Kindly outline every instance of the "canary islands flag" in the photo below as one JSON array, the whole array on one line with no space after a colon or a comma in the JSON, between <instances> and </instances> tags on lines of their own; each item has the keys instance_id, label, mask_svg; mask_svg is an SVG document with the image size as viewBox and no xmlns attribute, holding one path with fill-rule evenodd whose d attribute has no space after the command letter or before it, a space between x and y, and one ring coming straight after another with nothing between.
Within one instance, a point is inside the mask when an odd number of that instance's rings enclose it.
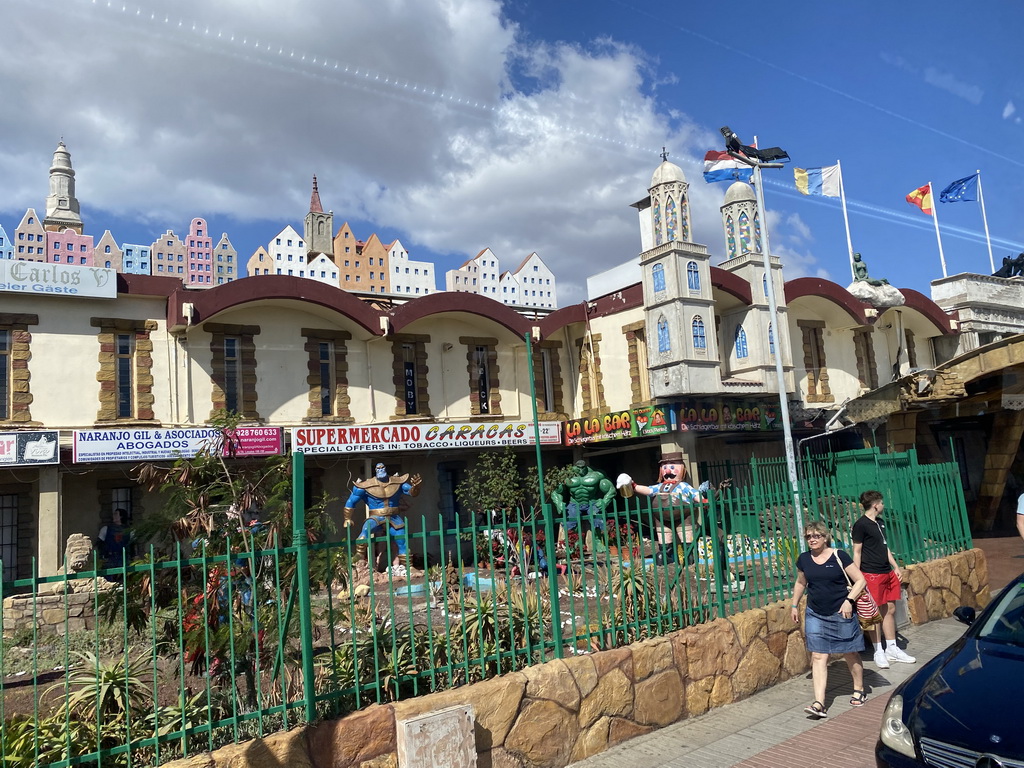
<instances>
[{"instance_id":1,"label":"canary islands flag","mask_svg":"<svg viewBox=\"0 0 1024 768\"><path fill-rule=\"evenodd\" d=\"M795 167L794 172L796 187L798 191L805 195L840 197L839 170L838 164L830 167L804 169Z\"/></svg>"},{"instance_id":2,"label":"canary islands flag","mask_svg":"<svg viewBox=\"0 0 1024 768\"><path fill-rule=\"evenodd\" d=\"M920 208L926 215L933 215L933 199L932 194L931 185L930 183L914 190L906 196L906 201L911 204Z\"/></svg>"}]
</instances>

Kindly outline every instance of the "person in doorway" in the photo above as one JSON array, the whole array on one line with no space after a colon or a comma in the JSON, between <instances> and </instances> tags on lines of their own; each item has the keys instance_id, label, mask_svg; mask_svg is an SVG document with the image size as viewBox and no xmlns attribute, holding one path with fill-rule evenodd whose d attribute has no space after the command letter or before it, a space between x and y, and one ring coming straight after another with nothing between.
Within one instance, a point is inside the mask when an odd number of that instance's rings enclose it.
<instances>
[{"instance_id":1,"label":"person in doorway","mask_svg":"<svg viewBox=\"0 0 1024 768\"><path fill-rule=\"evenodd\" d=\"M865 579L847 552L833 548L828 527L820 521L813 521L804 525L804 535L808 548L797 559L797 574L791 602L791 619L799 623L799 603L806 590L807 596L804 618L804 631L806 646L812 657L812 681L814 700L804 711L818 720L827 717L826 694L829 654L842 654L849 669L854 689L850 701L851 706L860 707L866 702L863 680L863 665L860 656L864 641L856 611L855 601L866 587Z\"/></svg>"},{"instance_id":2,"label":"person in doorway","mask_svg":"<svg viewBox=\"0 0 1024 768\"><path fill-rule=\"evenodd\" d=\"M1016 523L1017 530L1022 539L1024 539L1024 494L1021 494L1018 500L1017 506Z\"/></svg>"},{"instance_id":3,"label":"person in doorway","mask_svg":"<svg viewBox=\"0 0 1024 768\"><path fill-rule=\"evenodd\" d=\"M106 568L122 568L130 557L130 551L132 535L128 525L127 514L123 508L115 508L112 513L112 522L101 527L97 536L99 552Z\"/></svg>"},{"instance_id":4,"label":"person in doorway","mask_svg":"<svg viewBox=\"0 0 1024 768\"><path fill-rule=\"evenodd\" d=\"M874 648L873 659L878 668L887 669L893 661L913 664L917 660L898 647L896 636L895 603L900 597L902 573L894 556L887 543L885 532L885 523L881 516L884 509L884 495L875 489L861 493L860 502L865 513L852 526L853 556L854 563L864 574L871 595L878 607L882 620L880 626L872 627L868 632Z\"/></svg>"}]
</instances>

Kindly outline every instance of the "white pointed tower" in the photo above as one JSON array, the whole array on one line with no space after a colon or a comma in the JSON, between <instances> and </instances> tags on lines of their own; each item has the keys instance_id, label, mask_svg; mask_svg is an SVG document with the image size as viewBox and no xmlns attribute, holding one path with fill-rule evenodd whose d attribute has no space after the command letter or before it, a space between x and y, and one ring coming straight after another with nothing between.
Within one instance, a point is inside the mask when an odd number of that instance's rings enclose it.
<instances>
[{"instance_id":1,"label":"white pointed tower","mask_svg":"<svg viewBox=\"0 0 1024 768\"><path fill-rule=\"evenodd\" d=\"M723 376L746 378L763 381L767 391L776 391L775 354L782 354L784 372L788 389L793 392L791 348L781 260L773 255L770 259L773 284L779 312L778 322L772 318L768 305L766 277L762 252L763 245L761 225L753 186L746 182L736 181L727 190L721 209L726 249L726 259L719 267L741 278L750 285L751 305L734 311L721 317L721 336L726 349L722 350Z\"/></svg>"},{"instance_id":2,"label":"white pointed tower","mask_svg":"<svg viewBox=\"0 0 1024 768\"><path fill-rule=\"evenodd\" d=\"M692 242L687 194L688 184L682 169L667 160L667 153L662 155L663 161L653 175L648 197L634 204L640 214L642 252L640 256L644 294L645 320L652 397L669 398L688 394L713 393L719 391L718 346L708 248Z\"/></svg>"},{"instance_id":3,"label":"white pointed tower","mask_svg":"<svg viewBox=\"0 0 1024 768\"><path fill-rule=\"evenodd\" d=\"M81 219L79 203L75 195L75 172L72 166L70 154L64 143L60 141L54 153L53 160L50 170L49 186L50 192L46 200L46 215L43 222L44 230L61 232L68 227L79 234L83 234L83 224Z\"/></svg>"}]
</instances>

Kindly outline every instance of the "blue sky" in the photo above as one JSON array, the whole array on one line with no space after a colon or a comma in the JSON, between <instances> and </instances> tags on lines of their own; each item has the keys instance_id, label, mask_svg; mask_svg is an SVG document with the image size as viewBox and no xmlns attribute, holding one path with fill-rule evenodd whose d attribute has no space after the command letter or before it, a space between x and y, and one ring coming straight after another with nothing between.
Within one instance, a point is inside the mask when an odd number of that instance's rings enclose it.
<instances>
[{"instance_id":1,"label":"blue sky","mask_svg":"<svg viewBox=\"0 0 1024 768\"><path fill-rule=\"evenodd\" d=\"M695 238L720 259L724 246L717 210L727 185L705 185L700 174L703 153L723 146L717 129L728 123L743 140L786 148L796 168L842 163L854 248L863 253L873 275L926 293L941 271L932 219L903 201L909 191L931 180L937 189L980 168L995 261L1024 250L1022 217L1024 84L1021 47L1024 7L1016 3L860 4L787 3L774 12L761 3L645 3L616 0L540 2L480 0L425 0L249 2L238 0L56 0L50 4L9 0L0 50L0 136L0 222L10 233L27 207L44 208L49 160L61 135L72 153L87 232L111 229L118 241L150 242L169 228L181 235L194 215L207 218L214 237L226 231L244 259L289 223L300 229L315 172L324 205L362 237L400 238L414 258L437 262L439 276L487 246L511 269L534 250L556 271L561 305L584 299L584 277L635 258L640 243L631 203L643 197L664 145L690 182ZM801 197L789 169L765 172L772 252L783 257L787 278L818 274L846 285L850 272L839 200ZM936 203L948 272L990 272L979 205Z\"/></svg>"}]
</instances>

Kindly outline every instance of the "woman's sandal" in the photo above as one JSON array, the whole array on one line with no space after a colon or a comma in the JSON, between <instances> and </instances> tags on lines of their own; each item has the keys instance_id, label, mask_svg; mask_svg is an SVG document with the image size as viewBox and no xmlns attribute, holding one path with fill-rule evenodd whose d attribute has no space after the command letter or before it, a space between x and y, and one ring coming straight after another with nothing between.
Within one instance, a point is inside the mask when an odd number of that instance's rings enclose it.
<instances>
[{"instance_id":1,"label":"woman's sandal","mask_svg":"<svg viewBox=\"0 0 1024 768\"><path fill-rule=\"evenodd\" d=\"M818 719L823 719L827 717L827 711L823 704L819 701L815 701L803 710L808 714Z\"/></svg>"},{"instance_id":2,"label":"woman's sandal","mask_svg":"<svg viewBox=\"0 0 1024 768\"><path fill-rule=\"evenodd\" d=\"M862 690L854 690L853 694L850 699L851 706L856 707L864 706L867 698L865 692Z\"/></svg>"}]
</instances>

